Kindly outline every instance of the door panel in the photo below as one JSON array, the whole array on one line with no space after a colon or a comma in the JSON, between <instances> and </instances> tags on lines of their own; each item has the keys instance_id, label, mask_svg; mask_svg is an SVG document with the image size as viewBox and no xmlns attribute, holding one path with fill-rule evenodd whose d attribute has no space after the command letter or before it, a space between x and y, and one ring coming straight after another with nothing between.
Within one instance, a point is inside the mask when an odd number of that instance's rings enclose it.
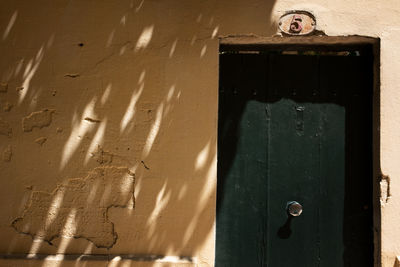
<instances>
[{"instance_id":1,"label":"door panel","mask_svg":"<svg viewBox=\"0 0 400 267\"><path fill-rule=\"evenodd\" d=\"M217 217L216 254L216 266L266 266L275 267L308 266L372 266L372 138L371 134L372 112L371 67L369 55L332 56L328 55L283 55L279 53L259 54L223 54L220 58L220 87L219 110ZM303 213L298 217L289 217L286 211L287 201L297 201L303 205Z\"/></svg>"}]
</instances>

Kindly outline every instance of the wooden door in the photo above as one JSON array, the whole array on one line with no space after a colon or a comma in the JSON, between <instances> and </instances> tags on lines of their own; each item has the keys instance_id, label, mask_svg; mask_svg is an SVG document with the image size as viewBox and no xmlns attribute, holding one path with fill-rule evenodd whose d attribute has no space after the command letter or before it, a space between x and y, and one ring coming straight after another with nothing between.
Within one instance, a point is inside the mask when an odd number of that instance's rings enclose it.
<instances>
[{"instance_id":1,"label":"wooden door","mask_svg":"<svg viewBox=\"0 0 400 267\"><path fill-rule=\"evenodd\" d=\"M220 76L218 142L218 179L217 198L216 267L230 266L308 267L373 266L372 193L372 62L370 54L364 51L351 51L336 53L318 52L308 52L292 54L271 51L255 54L225 53L220 55ZM287 209L291 201L299 202L303 208L300 216L295 217L288 214Z\"/></svg>"}]
</instances>

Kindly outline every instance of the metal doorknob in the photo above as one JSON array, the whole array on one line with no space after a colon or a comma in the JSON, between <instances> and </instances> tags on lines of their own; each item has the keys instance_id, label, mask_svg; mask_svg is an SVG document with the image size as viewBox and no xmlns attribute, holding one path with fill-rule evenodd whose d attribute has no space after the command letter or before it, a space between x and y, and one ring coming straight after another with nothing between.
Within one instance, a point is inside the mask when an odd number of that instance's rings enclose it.
<instances>
[{"instance_id":1,"label":"metal doorknob","mask_svg":"<svg viewBox=\"0 0 400 267\"><path fill-rule=\"evenodd\" d=\"M296 201L291 201L287 203L287 213L290 215L295 217L300 216L303 210L303 208L301 204Z\"/></svg>"}]
</instances>

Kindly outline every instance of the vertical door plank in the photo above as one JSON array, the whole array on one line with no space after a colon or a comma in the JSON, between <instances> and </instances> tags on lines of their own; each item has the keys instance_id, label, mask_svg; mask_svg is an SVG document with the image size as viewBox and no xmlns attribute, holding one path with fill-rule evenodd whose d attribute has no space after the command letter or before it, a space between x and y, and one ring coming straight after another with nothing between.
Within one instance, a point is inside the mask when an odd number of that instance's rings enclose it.
<instances>
[{"instance_id":1,"label":"vertical door plank","mask_svg":"<svg viewBox=\"0 0 400 267\"><path fill-rule=\"evenodd\" d=\"M318 225L319 217L317 201L319 201L319 175L318 171L319 159L319 140L317 136L319 130L318 119L319 115L317 106L306 103L297 103L292 100L284 99L277 102L269 104L271 108L270 139L268 146L268 193L269 197L268 220L268 266L317 266L319 250L319 229ZM297 201L303 206L304 212L298 217L288 217L286 210L287 201Z\"/></svg>"},{"instance_id":2,"label":"vertical door plank","mask_svg":"<svg viewBox=\"0 0 400 267\"><path fill-rule=\"evenodd\" d=\"M266 255L265 237L266 229L266 210L267 186L265 182L266 168L266 150L258 148L266 146L266 138L265 87L265 65L267 61L263 57L246 55L225 55L220 59L226 63L233 59L241 64L227 64L225 69L221 69L221 77L226 77L230 81L221 80L224 86L224 94L220 93L219 126L220 130L218 160L218 186L217 190L218 200L217 223L216 266L264 266Z\"/></svg>"},{"instance_id":3,"label":"vertical door plank","mask_svg":"<svg viewBox=\"0 0 400 267\"><path fill-rule=\"evenodd\" d=\"M319 238L320 252L320 266L333 267L343 266L343 254L344 250L343 235L343 214L344 210L345 170L345 108L337 104L327 103L320 106L320 130L318 134L319 144L320 164L319 169L320 175L320 195L318 203L319 212L320 216L319 221L320 234Z\"/></svg>"}]
</instances>

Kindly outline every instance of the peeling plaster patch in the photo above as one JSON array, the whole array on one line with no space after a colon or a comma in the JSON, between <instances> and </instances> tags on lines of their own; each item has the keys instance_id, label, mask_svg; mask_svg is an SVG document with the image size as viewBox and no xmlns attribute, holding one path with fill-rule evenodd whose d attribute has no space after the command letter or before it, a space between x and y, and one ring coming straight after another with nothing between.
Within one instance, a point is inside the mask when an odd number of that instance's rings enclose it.
<instances>
[{"instance_id":1,"label":"peeling plaster patch","mask_svg":"<svg viewBox=\"0 0 400 267\"><path fill-rule=\"evenodd\" d=\"M8 102L6 102L3 107L3 111L8 112L12 109L13 105Z\"/></svg>"},{"instance_id":2,"label":"peeling plaster patch","mask_svg":"<svg viewBox=\"0 0 400 267\"><path fill-rule=\"evenodd\" d=\"M0 134L8 136L11 136L12 132L12 129L9 123L0 118Z\"/></svg>"},{"instance_id":3,"label":"peeling plaster patch","mask_svg":"<svg viewBox=\"0 0 400 267\"><path fill-rule=\"evenodd\" d=\"M75 78L76 78L80 76L81 75L77 73L74 73L70 74L65 74L64 77Z\"/></svg>"},{"instance_id":4,"label":"peeling plaster patch","mask_svg":"<svg viewBox=\"0 0 400 267\"><path fill-rule=\"evenodd\" d=\"M6 162L10 162L12 157L12 149L11 145L9 145L4 149L3 154L3 161Z\"/></svg>"},{"instance_id":5,"label":"peeling plaster patch","mask_svg":"<svg viewBox=\"0 0 400 267\"><path fill-rule=\"evenodd\" d=\"M116 243L118 236L115 231L113 222L109 221L108 214L108 209L114 207L128 208L129 204L133 208L135 204L134 197L134 187L135 181L134 174L130 172L128 168L122 167L111 166L109 167L98 167L91 171L86 177L82 178L69 179L65 184L58 185L55 190L51 193L39 191L33 191L28 204L23 213L22 217L17 218L12 222L12 226L18 233L30 235L35 240L43 240L51 244L52 240L58 237L77 238L83 238L88 240L94 244L97 248L111 248ZM74 219L67 225L64 224L69 218L70 212L74 212ZM121 184L126 185L121 188Z\"/></svg>"},{"instance_id":6,"label":"peeling plaster patch","mask_svg":"<svg viewBox=\"0 0 400 267\"><path fill-rule=\"evenodd\" d=\"M52 115L55 111L56 110L47 109L43 109L45 110L33 112L29 115L23 118L22 123L22 127L24 132L30 132L35 127L40 129L44 127L46 127L50 125L52 121Z\"/></svg>"},{"instance_id":7,"label":"peeling plaster patch","mask_svg":"<svg viewBox=\"0 0 400 267\"><path fill-rule=\"evenodd\" d=\"M383 206L388 203L391 197L390 184L390 178L391 177L384 175L381 176L380 187L380 200L381 206Z\"/></svg>"},{"instance_id":8,"label":"peeling plaster patch","mask_svg":"<svg viewBox=\"0 0 400 267\"><path fill-rule=\"evenodd\" d=\"M99 146L96 152L92 154L96 159L97 162L102 165L105 164L111 164L115 155L112 153L108 151L103 150L103 148Z\"/></svg>"},{"instance_id":9,"label":"peeling plaster patch","mask_svg":"<svg viewBox=\"0 0 400 267\"><path fill-rule=\"evenodd\" d=\"M47 138L45 137L40 137L36 139L35 142L40 145L43 145L47 140Z\"/></svg>"},{"instance_id":10,"label":"peeling plaster patch","mask_svg":"<svg viewBox=\"0 0 400 267\"><path fill-rule=\"evenodd\" d=\"M6 83L1 83L0 86L0 92L4 92L3 93L7 92L8 88L8 84Z\"/></svg>"}]
</instances>

